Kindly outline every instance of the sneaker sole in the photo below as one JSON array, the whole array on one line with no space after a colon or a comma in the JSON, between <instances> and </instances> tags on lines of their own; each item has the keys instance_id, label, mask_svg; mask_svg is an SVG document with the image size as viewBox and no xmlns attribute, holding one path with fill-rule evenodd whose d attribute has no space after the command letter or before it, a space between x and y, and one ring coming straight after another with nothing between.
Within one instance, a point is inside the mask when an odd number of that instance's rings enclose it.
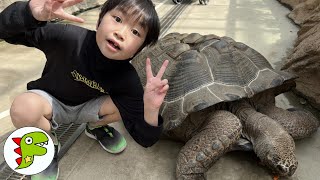
<instances>
[{"instance_id":1,"label":"sneaker sole","mask_svg":"<svg viewBox=\"0 0 320 180\"><path fill-rule=\"evenodd\" d=\"M96 136L93 135L87 132L86 128L85 130L85 134L90 138L97 140L101 146L104 150L112 154L116 154L120 153L125 150L126 146L125 146L118 151L111 151L105 148L100 141L98 141L96 137Z\"/></svg>"}]
</instances>

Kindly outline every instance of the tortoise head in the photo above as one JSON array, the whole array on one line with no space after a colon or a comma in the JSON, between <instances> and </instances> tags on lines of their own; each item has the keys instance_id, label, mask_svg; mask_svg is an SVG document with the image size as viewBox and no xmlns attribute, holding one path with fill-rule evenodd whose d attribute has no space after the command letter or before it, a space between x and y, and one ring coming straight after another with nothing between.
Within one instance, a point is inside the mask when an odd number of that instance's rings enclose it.
<instances>
[{"instance_id":1,"label":"tortoise head","mask_svg":"<svg viewBox=\"0 0 320 180\"><path fill-rule=\"evenodd\" d=\"M269 151L265 159L263 160L262 160L265 165L271 169L273 173L282 176L292 176L295 172L297 168L298 164L298 162L294 153L294 151L282 151L278 149L274 149L270 151Z\"/></svg>"}]
</instances>

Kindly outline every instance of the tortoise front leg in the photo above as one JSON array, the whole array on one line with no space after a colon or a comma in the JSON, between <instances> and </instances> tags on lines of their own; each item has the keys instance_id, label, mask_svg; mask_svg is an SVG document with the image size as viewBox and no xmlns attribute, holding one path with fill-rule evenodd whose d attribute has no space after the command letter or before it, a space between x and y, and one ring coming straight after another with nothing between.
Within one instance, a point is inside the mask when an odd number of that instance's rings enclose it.
<instances>
[{"instance_id":1,"label":"tortoise front leg","mask_svg":"<svg viewBox=\"0 0 320 180\"><path fill-rule=\"evenodd\" d=\"M231 113L227 111L212 111L207 118L203 125L194 133L192 138L187 142L178 155L176 171L176 176L178 180L201 180L206 179L205 172L212 166L215 161L225 153L230 146L240 138L241 132L242 127L240 121L236 116Z\"/></svg>"},{"instance_id":2,"label":"tortoise front leg","mask_svg":"<svg viewBox=\"0 0 320 180\"><path fill-rule=\"evenodd\" d=\"M243 135L252 142L254 151L261 161L265 165L270 168L273 172L282 176L291 176L295 171L297 167L298 163L294 153L295 145L293 139L285 129L277 122L273 119L266 115L256 111L247 101L243 100L239 101L230 103L230 110L241 120L243 127Z\"/></svg>"},{"instance_id":3,"label":"tortoise front leg","mask_svg":"<svg viewBox=\"0 0 320 180\"><path fill-rule=\"evenodd\" d=\"M303 138L308 137L315 132L316 132L319 126L319 122L315 116L311 113L303 109L293 108L286 110L275 106L275 99L274 92L270 90L260 94L258 94L251 100L251 104L255 104L254 105L258 112L260 112L266 115L275 120L282 125L289 134L295 139L299 139Z\"/></svg>"},{"instance_id":4,"label":"tortoise front leg","mask_svg":"<svg viewBox=\"0 0 320 180\"><path fill-rule=\"evenodd\" d=\"M271 104L267 106L262 106L257 110L260 112L270 117L275 120L283 126L286 130L293 138L294 139L299 139L311 136L314 132L316 132L319 126L319 121L309 112L305 110L294 108L286 110L275 106L275 105Z\"/></svg>"}]
</instances>

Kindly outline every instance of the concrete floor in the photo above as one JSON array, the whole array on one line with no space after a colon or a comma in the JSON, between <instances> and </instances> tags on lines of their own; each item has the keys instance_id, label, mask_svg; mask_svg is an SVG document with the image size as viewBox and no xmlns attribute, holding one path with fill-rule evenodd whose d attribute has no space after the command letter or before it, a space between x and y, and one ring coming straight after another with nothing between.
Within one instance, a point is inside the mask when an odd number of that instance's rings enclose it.
<instances>
[{"instance_id":1,"label":"concrete floor","mask_svg":"<svg viewBox=\"0 0 320 180\"><path fill-rule=\"evenodd\" d=\"M221 36L229 36L252 47L265 56L276 69L280 68L283 63L283 59L292 48L298 29L286 16L290 11L274 0L211 0L207 6L198 5L198 1L194 1L182 14L167 33L174 32L186 33L215 34ZM175 178L175 161L180 149L184 144L166 140L161 140L150 148L145 149L137 144L126 131L120 122L113 125L126 137L128 144L127 149L119 155L113 155L104 151L98 143L82 134L70 149L60 162L60 179L81 179L85 180L89 179L96 180L130 179L137 180L144 179L153 180L169 180ZM11 103L15 96L24 91L27 82L40 76L44 61L44 55L37 50L20 46L13 46L0 42L0 119L0 136L13 129L8 112ZM259 179L266 180L273 179L266 169L260 165L258 160L253 153L243 152L231 152L219 159L209 170L207 174L208 179L231 180L254 180ZM320 133L319 131L311 137L296 142L296 150L299 166L295 174L290 178L279 178L281 179L304 180L315 180L320 176L320 156ZM277 97L277 105L284 108L296 106L312 110L308 104L302 105L303 99L297 97L290 92ZM91 10L80 15L86 20L84 27L94 29L98 14L98 10ZM160 19L173 5L171 0L154 0ZM313 111L317 116L320 112Z\"/></svg>"}]
</instances>

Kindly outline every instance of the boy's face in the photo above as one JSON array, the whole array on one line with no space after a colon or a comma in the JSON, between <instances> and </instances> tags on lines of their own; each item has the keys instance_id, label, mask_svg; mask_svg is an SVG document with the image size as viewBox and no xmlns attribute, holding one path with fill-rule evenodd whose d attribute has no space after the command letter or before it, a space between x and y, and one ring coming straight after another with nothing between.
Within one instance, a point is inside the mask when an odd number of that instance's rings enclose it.
<instances>
[{"instance_id":1,"label":"boy's face","mask_svg":"<svg viewBox=\"0 0 320 180\"><path fill-rule=\"evenodd\" d=\"M143 28L140 24L140 22L135 19L131 18L130 15L127 15L123 12L117 9L113 9L105 14L101 21L100 25L97 28L96 39L98 46L100 50L104 56L110 59L117 60L125 60L131 58L137 52L144 42L147 34L147 30Z\"/></svg>"}]
</instances>

